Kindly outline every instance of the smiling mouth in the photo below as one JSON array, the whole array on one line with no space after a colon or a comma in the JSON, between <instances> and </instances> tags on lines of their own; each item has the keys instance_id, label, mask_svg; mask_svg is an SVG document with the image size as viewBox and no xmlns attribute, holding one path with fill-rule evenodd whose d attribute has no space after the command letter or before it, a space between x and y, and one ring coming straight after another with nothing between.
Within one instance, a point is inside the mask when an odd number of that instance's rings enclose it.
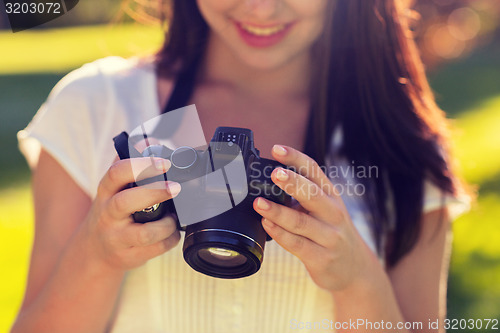
<instances>
[{"instance_id":1,"label":"smiling mouth","mask_svg":"<svg viewBox=\"0 0 500 333\"><path fill-rule=\"evenodd\" d=\"M270 36L278 33L284 30L287 26L286 24L282 24L270 27L261 27L253 26L241 23L240 22L240 27L247 32L248 32L254 35L264 37Z\"/></svg>"}]
</instances>

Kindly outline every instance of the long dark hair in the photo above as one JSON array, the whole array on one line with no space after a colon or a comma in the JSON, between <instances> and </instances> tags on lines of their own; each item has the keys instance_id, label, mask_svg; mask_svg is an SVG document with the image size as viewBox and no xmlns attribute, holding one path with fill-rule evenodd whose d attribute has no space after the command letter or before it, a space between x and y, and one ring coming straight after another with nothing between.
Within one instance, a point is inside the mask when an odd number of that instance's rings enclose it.
<instances>
[{"instance_id":1,"label":"long dark hair","mask_svg":"<svg viewBox=\"0 0 500 333\"><path fill-rule=\"evenodd\" d=\"M461 185L452 171L448 146L448 129L444 113L437 106L427 80L419 54L404 15L406 9L398 0L331 0L333 14L328 19L323 34L314 47L318 61L311 97L313 108L315 155L317 162L322 164L328 151L334 124L342 126L343 142L339 155L358 166L378 168L380 177L371 180L372 200L366 200L372 214L372 222L379 253L385 253L388 266L392 266L413 248L420 234L424 191L424 180L428 179L446 194L457 195ZM189 67L205 50L209 29L201 15L194 0L171 0L172 7L168 7L166 42L157 55L158 74L164 76L175 76L177 72ZM394 209L388 209L387 200L392 200Z\"/></svg>"}]
</instances>

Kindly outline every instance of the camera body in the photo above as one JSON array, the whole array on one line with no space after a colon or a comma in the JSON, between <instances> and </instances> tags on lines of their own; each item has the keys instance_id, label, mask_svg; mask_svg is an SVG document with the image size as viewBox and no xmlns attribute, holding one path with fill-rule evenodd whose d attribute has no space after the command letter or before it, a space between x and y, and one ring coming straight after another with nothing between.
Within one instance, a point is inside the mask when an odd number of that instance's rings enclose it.
<instances>
[{"instance_id":1,"label":"camera body","mask_svg":"<svg viewBox=\"0 0 500 333\"><path fill-rule=\"evenodd\" d=\"M197 147L181 146L173 149L160 145L149 145L141 154L131 146L128 135L124 132L114 138L116 150L121 158L154 156L171 160L171 167L165 174L136 182L130 186L139 186L159 181L174 181L181 184L181 192L174 198L133 214L134 222L144 223L157 220L168 214L176 214L179 223L178 227L186 232L183 248L184 258L191 267L198 271L211 276L223 278L237 278L251 275L258 271L262 262L266 239L270 239L261 225L261 217L253 208L253 200L259 196L284 205L290 205L291 199L287 194L271 181L271 172L278 166L285 167L278 162L260 157L260 153L254 146L253 132L248 129L229 127L218 127L207 147Z\"/></svg>"}]
</instances>

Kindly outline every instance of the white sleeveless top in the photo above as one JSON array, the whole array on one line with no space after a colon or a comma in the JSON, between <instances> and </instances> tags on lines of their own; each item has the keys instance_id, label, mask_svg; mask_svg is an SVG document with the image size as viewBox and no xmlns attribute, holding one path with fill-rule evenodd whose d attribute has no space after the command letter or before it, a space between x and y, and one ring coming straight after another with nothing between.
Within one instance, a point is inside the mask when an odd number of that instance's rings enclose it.
<instances>
[{"instance_id":1,"label":"white sleeveless top","mask_svg":"<svg viewBox=\"0 0 500 333\"><path fill-rule=\"evenodd\" d=\"M263 263L259 272L249 277L233 280L218 279L206 276L191 269L182 258L182 240L174 249L129 272L125 279L110 330L114 333L161 332L177 333L190 332L220 333L229 332L286 332L295 331L300 323L324 323L333 319L333 303L329 293L316 286L300 261L273 241L266 243ZM21 149L32 167L36 165L41 146L53 156L91 198L95 197L98 183L116 157L112 141L113 137L123 131L129 132L143 122L160 114L157 95L154 63L116 57L108 57L86 65L70 73L57 84L28 127L17 134ZM370 248L375 252L375 242L369 227L369 213L360 196L343 196L343 200L359 233ZM424 205L425 212L440 208L443 202L440 190L426 182ZM453 218L468 209L466 201L448 197L444 201L450 209L450 213ZM347 173L346 180L354 182Z\"/></svg>"}]
</instances>

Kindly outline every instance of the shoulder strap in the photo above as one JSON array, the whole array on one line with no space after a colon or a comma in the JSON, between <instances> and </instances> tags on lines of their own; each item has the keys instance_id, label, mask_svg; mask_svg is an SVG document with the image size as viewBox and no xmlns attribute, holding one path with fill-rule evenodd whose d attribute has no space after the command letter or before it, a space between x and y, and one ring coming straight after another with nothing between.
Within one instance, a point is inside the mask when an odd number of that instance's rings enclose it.
<instances>
[{"instance_id":1,"label":"shoulder strap","mask_svg":"<svg viewBox=\"0 0 500 333\"><path fill-rule=\"evenodd\" d=\"M197 57L191 65L181 71L178 76L171 94L167 103L165 107L162 111L162 114L187 106L192 95L196 81L196 77L201 61L201 57Z\"/></svg>"}]
</instances>

